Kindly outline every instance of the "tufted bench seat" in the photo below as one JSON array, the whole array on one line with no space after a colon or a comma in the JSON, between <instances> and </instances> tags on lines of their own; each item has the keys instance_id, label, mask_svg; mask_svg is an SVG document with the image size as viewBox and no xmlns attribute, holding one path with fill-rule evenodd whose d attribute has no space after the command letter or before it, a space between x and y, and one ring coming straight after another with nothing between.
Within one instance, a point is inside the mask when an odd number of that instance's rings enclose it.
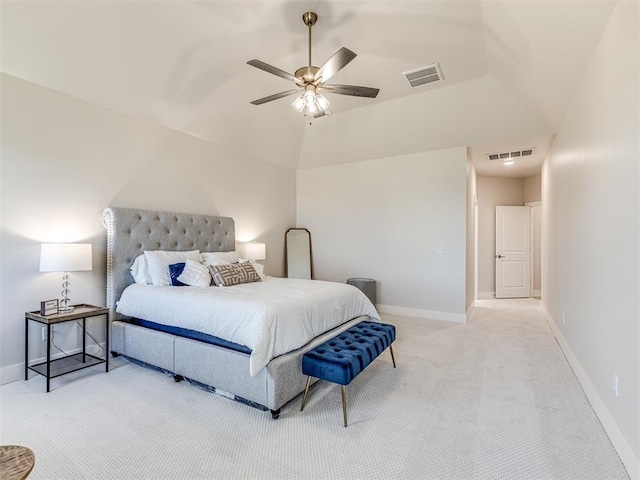
<instances>
[{"instance_id":1,"label":"tufted bench seat","mask_svg":"<svg viewBox=\"0 0 640 480\"><path fill-rule=\"evenodd\" d=\"M388 347L390 351L394 368L396 367L392 344L395 340L395 329L393 325L376 322L365 321L357 324L333 338L304 354L302 361L302 373L308 376L301 407L301 412L304 408L310 384L313 377L342 385L342 399L344 426L347 427L346 398L345 386L347 385Z\"/></svg>"}]
</instances>

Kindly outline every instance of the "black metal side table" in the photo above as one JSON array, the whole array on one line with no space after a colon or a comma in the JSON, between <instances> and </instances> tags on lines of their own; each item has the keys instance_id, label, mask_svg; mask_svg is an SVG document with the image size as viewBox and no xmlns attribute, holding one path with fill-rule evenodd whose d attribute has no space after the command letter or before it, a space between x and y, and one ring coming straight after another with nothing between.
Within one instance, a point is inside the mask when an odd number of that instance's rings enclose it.
<instances>
[{"instance_id":1,"label":"black metal side table","mask_svg":"<svg viewBox=\"0 0 640 480\"><path fill-rule=\"evenodd\" d=\"M74 306L74 311L67 313L60 313L46 316L37 311L25 312L25 380L28 380L29 369L46 377L46 391L50 392L50 379L75 371L103 363L105 363L105 371L109 372L109 333L108 308L84 304ZM74 354L51 360L51 334L53 325L70 321L80 320L82 318L82 351ZM105 334L106 342L104 359L99 357L86 353L86 318L104 316L105 320ZM28 350L29 340L29 324L30 320L47 326L47 352L45 361L29 366L29 354Z\"/></svg>"}]
</instances>

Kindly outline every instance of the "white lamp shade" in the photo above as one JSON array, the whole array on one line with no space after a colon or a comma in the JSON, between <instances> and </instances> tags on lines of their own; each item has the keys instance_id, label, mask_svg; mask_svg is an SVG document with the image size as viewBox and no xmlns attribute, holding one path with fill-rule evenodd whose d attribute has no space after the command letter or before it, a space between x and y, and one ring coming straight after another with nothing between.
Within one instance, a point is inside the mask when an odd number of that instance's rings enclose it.
<instances>
[{"instance_id":1,"label":"white lamp shade","mask_svg":"<svg viewBox=\"0 0 640 480\"><path fill-rule=\"evenodd\" d=\"M92 244L68 243L41 244L40 272L63 272L92 270Z\"/></svg>"},{"instance_id":2,"label":"white lamp shade","mask_svg":"<svg viewBox=\"0 0 640 480\"><path fill-rule=\"evenodd\" d=\"M250 260L264 260L266 257L266 243L249 242L244 244L244 257Z\"/></svg>"}]
</instances>

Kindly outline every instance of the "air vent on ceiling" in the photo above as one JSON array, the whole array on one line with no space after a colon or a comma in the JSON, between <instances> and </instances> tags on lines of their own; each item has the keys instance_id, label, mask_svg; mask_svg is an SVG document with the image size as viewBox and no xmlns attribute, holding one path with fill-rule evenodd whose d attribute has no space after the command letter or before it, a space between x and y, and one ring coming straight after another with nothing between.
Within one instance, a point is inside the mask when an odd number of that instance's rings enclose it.
<instances>
[{"instance_id":1,"label":"air vent on ceiling","mask_svg":"<svg viewBox=\"0 0 640 480\"><path fill-rule=\"evenodd\" d=\"M487 158L490 160L502 160L511 158L515 158L528 156L532 155L535 149L533 148L529 148L527 149L512 151L495 153L487 154Z\"/></svg>"},{"instance_id":2,"label":"air vent on ceiling","mask_svg":"<svg viewBox=\"0 0 640 480\"><path fill-rule=\"evenodd\" d=\"M442 72L438 63L432 64L409 71L403 73L412 88L431 83L438 82L444 79Z\"/></svg>"}]
</instances>

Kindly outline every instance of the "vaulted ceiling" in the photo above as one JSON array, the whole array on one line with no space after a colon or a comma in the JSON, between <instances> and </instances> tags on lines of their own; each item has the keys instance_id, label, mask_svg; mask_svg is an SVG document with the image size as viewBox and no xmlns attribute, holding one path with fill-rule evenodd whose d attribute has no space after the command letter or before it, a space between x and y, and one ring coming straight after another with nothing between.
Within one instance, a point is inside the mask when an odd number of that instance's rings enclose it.
<instances>
[{"instance_id":1,"label":"vaulted ceiling","mask_svg":"<svg viewBox=\"0 0 640 480\"><path fill-rule=\"evenodd\" d=\"M135 117L145 119L289 168L299 169L468 145L479 174L517 176L535 174L561 122L575 89L616 2L605 0L477 0L369 1L322 0L316 1L273 0L253 1L229 0L207 1L49 0L43 1L1 0L2 72ZM307 28L300 19L305 11L315 11L319 18L313 30L313 63L319 67L339 48L345 46L359 55L332 79L333 83L380 87L380 95L373 99L328 94L332 115L310 120L291 109L292 96L255 107L249 101L292 88L289 82L245 64L255 58L291 73L307 63ZM438 61L445 80L411 89L402 73ZM499 163L487 161L485 154L534 147L534 155L507 170Z\"/></svg>"}]
</instances>

